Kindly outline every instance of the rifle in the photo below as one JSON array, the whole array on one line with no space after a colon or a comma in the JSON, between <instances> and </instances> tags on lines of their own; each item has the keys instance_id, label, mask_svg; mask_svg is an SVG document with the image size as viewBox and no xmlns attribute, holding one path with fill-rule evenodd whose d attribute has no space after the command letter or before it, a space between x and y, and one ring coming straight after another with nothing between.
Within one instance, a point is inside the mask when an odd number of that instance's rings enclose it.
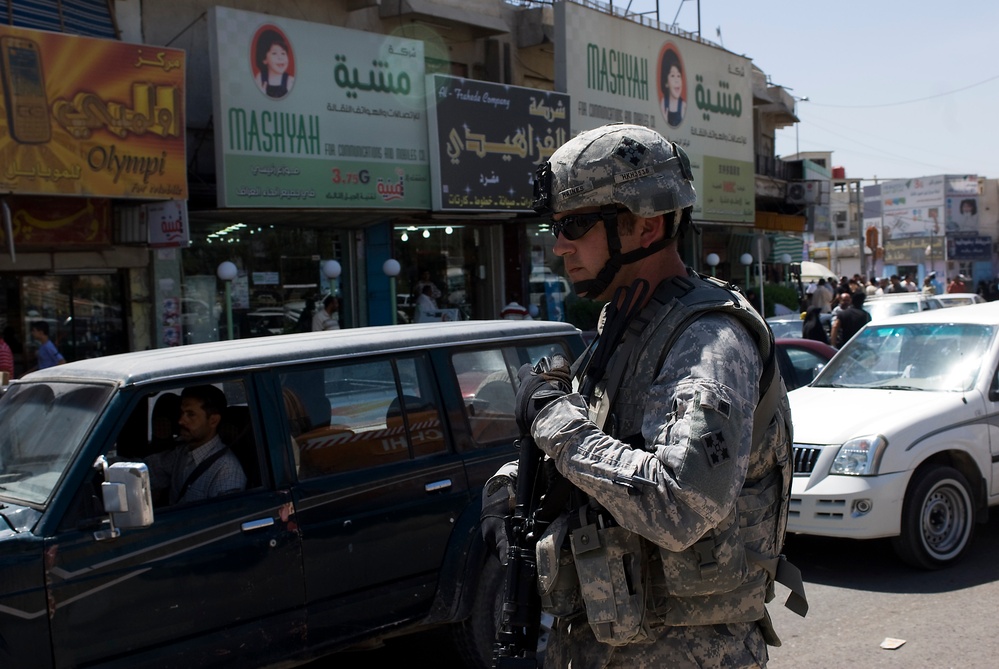
<instances>
[{"instance_id":1,"label":"rifle","mask_svg":"<svg viewBox=\"0 0 999 669\"><path fill-rule=\"evenodd\" d=\"M509 541L508 556L504 582L504 599L494 647L494 668L499 669L536 669L538 665L536 655L540 631L541 601L537 586L537 563L535 549L538 538L544 529L535 517L541 498L538 480L543 454L529 434L516 441L519 452L515 507L511 515L506 518Z\"/></svg>"},{"instance_id":2,"label":"rifle","mask_svg":"<svg viewBox=\"0 0 999 669\"><path fill-rule=\"evenodd\" d=\"M536 543L547 527L565 507L572 485L563 477L556 474L548 486L544 487L540 478L544 456L530 434L522 434L516 444L519 451L515 506L505 522L509 544L504 583L504 598L494 646L493 665L495 669L534 669L538 668L537 651L541 622L541 599L537 585ZM627 330L628 325L641 309L649 290L648 283L641 281L628 288L619 287L604 312L602 332L594 342L596 348L589 357L584 353L573 367L574 376L579 366L585 364L586 372L580 391L587 403L598 379L603 377L611 356Z\"/></svg>"}]
</instances>

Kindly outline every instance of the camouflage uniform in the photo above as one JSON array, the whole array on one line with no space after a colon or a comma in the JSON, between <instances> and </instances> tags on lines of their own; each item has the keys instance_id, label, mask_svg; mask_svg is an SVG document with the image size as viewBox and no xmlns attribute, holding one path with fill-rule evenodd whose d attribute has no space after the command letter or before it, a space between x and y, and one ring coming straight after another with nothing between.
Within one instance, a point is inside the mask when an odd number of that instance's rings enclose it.
<instances>
[{"instance_id":1,"label":"camouflage uniform","mask_svg":"<svg viewBox=\"0 0 999 669\"><path fill-rule=\"evenodd\" d=\"M687 304L657 299L666 284L689 279L677 276L664 282L620 342L607 342L616 349L587 403L578 393L564 394L537 411L530 434L560 472L578 490L568 512L551 524L537 544L539 584L545 609L558 617L544 665L549 668L660 667L761 667L767 663L766 642L776 643L764 606L777 552L783 539L790 442L789 411L782 382L775 375L760 424L754 425L765 362L773 341L762 320L741 296L691 275L692 295L709 295L714 304L690 320L677 320ZM579 134L556 151L536 176L534 209L541 215L599 207L610 257L594 278L573 283L577 293L596 297L614 285L618 269L664 250L690 221L695 198L689 161L681 148L646 127L612 124ZM617 221L619 205L640 217L664 216L665 236L654 243L624 252ZM556 220L553 231L571 236Z\"/></svg>"},{"instance_id":2,"label":"camouflage uniform","mask_svg":"<svg viewBox=\"0 0 999 669\"><path fill-rule=\"evenodd\" d=\"M745 326L729 314L708 312L696 319L676 340L648 391L641 420L642 449L606 435L591 419L593 412L577 393L552 402L540 412L531 430L538 445L552 458L559 472L606 510L620 526L647 539L646 553L652 553L646 585L651 638L644 642L615 646L599 642L582 616L560 621L550 641L546 667L755 667L767 664L766 646L756 620L762 616L756 608L747 621L740 598L761 599L766 586L763 570L754 569L743 579L750 587L710 598L709 625L685 625L685 598L669 597L661 578L662 568L653 557L657 548L678 552L688 549L733 512L747 480L761 480L774 465L774 454L752 453L753 413L759 399L759 381L763 365L759 349ZM643 487L639 494L618 481L635 475L655 483L655 487ZM754 547L770 553L775 532L771 524L768 539ZM770 450L783 435L773 433L759 451ZM661 352L649 351L646 356L654 365ZM706 605L703 599L692 598L693 607Z\"/></svg>"}]
</instances>

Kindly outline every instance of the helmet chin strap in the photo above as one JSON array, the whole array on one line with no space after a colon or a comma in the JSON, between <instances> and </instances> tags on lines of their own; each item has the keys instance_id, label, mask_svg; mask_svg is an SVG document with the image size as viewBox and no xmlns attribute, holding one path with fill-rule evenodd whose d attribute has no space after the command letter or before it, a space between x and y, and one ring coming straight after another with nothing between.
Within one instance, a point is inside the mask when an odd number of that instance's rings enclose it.
<instances>
[{"instance_id":1,"label":"helmet chin strap","mask_svg":"<svg viewBox=\"0 0 999 669\"><path fill-rule=\"evenodd\" d=\"M621 253L621 243L617 225L618 213L617 205L603 205L600 210L606 231L608 247L610 257L599 272L596 278L578 281L573 283L573 288L578 296L594 298L602 293L609 287L617 273L623 265L631 264L658 252L666 247L671 240L672 236L667 236L653 243L648 247L640 247L626 253Z\"/></svg>"}]
</instances>

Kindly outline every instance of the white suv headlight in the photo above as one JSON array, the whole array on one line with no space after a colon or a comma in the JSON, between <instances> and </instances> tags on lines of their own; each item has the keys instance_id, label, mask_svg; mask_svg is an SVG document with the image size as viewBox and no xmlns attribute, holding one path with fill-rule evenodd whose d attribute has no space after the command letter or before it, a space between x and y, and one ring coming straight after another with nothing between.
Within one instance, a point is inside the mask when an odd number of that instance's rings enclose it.
<instances>
[{"instance_id":1,"label":"white suv headlight","mask_svg":"<svg viewBox=\"0 0 999 669\"><path fill-rule=\"evenodd\" d=\"M830 474L855 475L859 476L876 474L880 463L883 452L888 442L882 435L873 435L853 439L843 444L840 448L830 469Z\"/></svg>"}]
</instances>

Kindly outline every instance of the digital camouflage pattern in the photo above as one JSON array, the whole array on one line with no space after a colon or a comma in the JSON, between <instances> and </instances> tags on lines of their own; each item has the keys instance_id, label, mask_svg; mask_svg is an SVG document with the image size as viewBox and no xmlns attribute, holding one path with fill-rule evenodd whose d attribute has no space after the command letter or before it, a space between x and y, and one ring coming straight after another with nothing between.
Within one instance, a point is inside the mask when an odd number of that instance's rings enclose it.
<instances>
[{"instance_id":1,"label":"digital camouflage pattern","mask_svg":"<svg viewBox=\"0 0 999 669\"><path fill-rule=\"evenodd\" d=\"M692 206L696 199L689 160L681 148L665 139L655 131L641 126L625 124L611 124L581 133L560 147L550 158L551 178L551 193L554 212L562 212L610 203L621 203L637 216L650 217Z\"/></svg>"},{"instance_id":2,"label":"digital camouflage pattern","mask_svg":"<svg viewBox=\"0 0 999 669\"><path fill-rule=\"evenodd\" d=\"M646 618L653 642L613 646L598 642L585 617L565 618L554 635L546 667L753 667L766 665L767 654L758 620L764 616L766 574L757 565L746 566L744 556L730 556L733 574L720 574L685 591L699 576L696 563L685 572L682 556L703 538L738 520L739 514L749 518L752 535L741 539L765 557L773 553L777 535L778 451L789 449L790 434L783 431L783 421L776 420L758 452L752 450L753 413L759 399L759 381L763 364L757 345L744 325L731 315L709 311L690 324L676 340L650 386L636 417L620 416L623 435L632 421L638 423L645 448L640 450L603 432L590 418L593 414L579 395L571 394L543 408L531 429L535 439L563 475L607 510L621 526L646 538L648 610ZM637 492L620 482L634 476L654 482ZM638 366L658 363L661 349L641 356ZM781 387L781 408L786 410L786 394Z\"/></svg>"}]
</instances>

